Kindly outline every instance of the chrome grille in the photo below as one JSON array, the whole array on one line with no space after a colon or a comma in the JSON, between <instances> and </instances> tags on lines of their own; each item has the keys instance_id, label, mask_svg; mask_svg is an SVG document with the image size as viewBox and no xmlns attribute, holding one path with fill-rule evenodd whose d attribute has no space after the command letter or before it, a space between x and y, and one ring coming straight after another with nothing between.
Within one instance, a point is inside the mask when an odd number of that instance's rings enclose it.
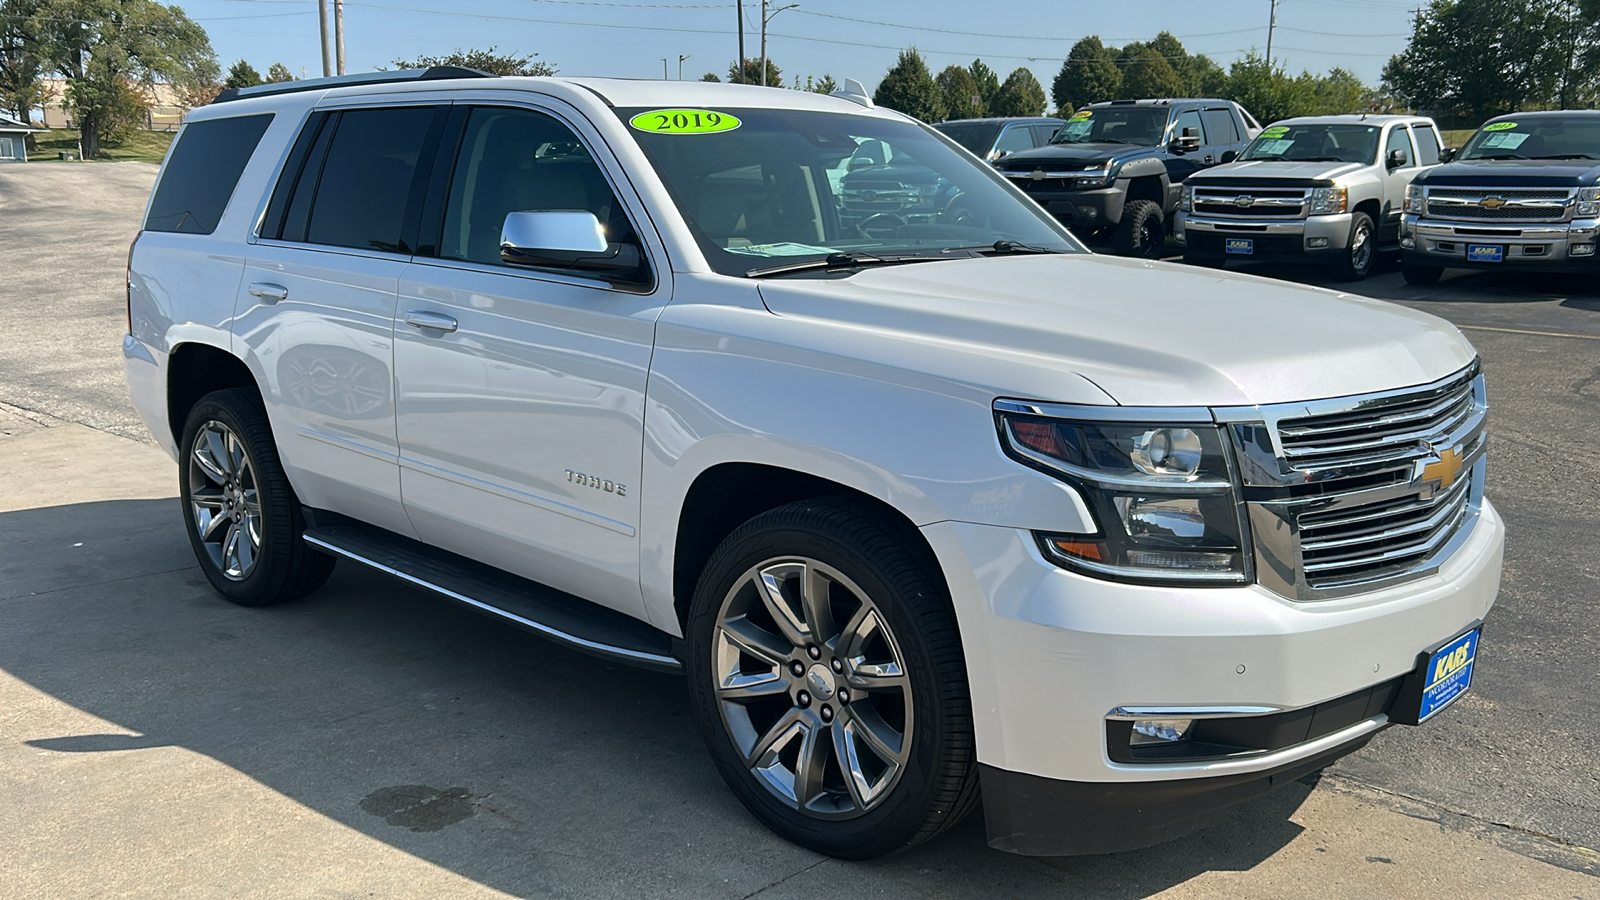
<instances>
[{"instance_id":1,"label":"chrome grille","mask_svg":"<svg viewBox=\"0 0 1600 900\"><path fill-rule=\"evenodd\" d=\"M1373 395L1218 414L1233 426L1246 492L1259 582L1290 599L1319 600L1375 588L1432 572L1469 534L1482 500L1487 403L1477 363L1457 374L1428 385Z\"/></svg>"},{"instance_id":2,"label":"chrome grille","mask_svg":"<svg viewBox=\"0 0 1600 900\"><path fill-rule=\"evenodd\" d=\"M1521 189L1430 187L1426 189L1427 215L1431 218L1478 220L1561 221L1567 217L1572 207L1574 193L1569 189Z\"/></svg>"},{"instance_id":3,"label":"chrome grille","mask_svg":"<svg viewBox=\"0 0 1600 900\"><path fill-rule=\"evenodd\" d=\"M1301 217L1307 214L1310 191L1305 189L1254 189L1243 187L1195 186L1193 198L1194 212L1211 216L1246 218L1277 217L1286 218Z\"/></svg>"}]
</instances>

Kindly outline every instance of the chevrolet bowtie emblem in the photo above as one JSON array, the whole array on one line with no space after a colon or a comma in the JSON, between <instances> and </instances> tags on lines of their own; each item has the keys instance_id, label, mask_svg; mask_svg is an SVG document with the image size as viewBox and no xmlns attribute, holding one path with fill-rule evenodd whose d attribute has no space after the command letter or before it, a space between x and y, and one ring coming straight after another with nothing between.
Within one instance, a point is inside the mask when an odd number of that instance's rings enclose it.
<instances>
[{"instance_id":1,"label":"chevrolet bowtie emblem","mask_svg":"<svg viewBox=\"0 0 1600 900\"><path fill-rule=\"evenodd\" d=\"M1045 173L1041 170L1037 169L1030 173L1029 177L1031 180L1038 181L1046 178Z\"/></svg>"},{"instance_id":2,"label":"chevrolet bowtie emblem","mask_svg":"<svg viewBox=\"0 0 1600 900\"><path fill-rule=\"evenodd\" d=\"M1247 195L1239 196L1233 201L1236 206L1242 208L1246 208L1251 206L1254 204L1254 200L1253 196Z\"/></svg>"},{"instance_id":3,"label":"chevrolet bowtie emblem","mask_svg":"<svg viewBox=\"0 0 1600 900\"><path fill-rule=\"evenodd\" d=\"M1497 209L1506 205L1507 201L1503 198L1495 196L1490 196L1480 200L1477 205L1486 209Z\"/></svg>"},{"instance_id":4,"label":"chevrolet bowtie emblem","mask_svg":"<svg viewBox=\"0 0 1600 900\"><path fill-rule=\"evenodd\" d=\"M1436 451L1437 459L1424 463L1421 467L1419 475L1414 480L1422 483L1439 482L1438 490L1447 490L1457 482L1464 467L1462 457L1453 446L1442 451Z\"/></svg>"}]
</instances>

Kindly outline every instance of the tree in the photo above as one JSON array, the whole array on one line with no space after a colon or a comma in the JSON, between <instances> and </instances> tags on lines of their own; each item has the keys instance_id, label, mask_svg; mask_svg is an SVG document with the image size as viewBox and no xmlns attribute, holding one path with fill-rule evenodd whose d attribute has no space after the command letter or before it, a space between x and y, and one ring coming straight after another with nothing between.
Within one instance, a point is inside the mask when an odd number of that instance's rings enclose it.
<instances>
[{"instance_id":1,"label":"tree","mask_svg":"<svg viewBox=\"0 0 1600 900\"><path fill-rule=\"evenodd\" d=\"M757 85L762 84L761 73L761 58L745 58L742 74L737 66L729 65L729 82ZM769 56L766 61L766 76L765 84L769 86L782 87L781 70Z\"/></svg>"},{"instance_id":2,"label":"tree","mask_svg":"<svg viewBox=\"0 0 1600 900\"><path fill-rule=\"evenodd\" d=\"M1162 98L1183 96L1185 92L1180 77L1158 49L1149 45L1141 45L1129 58L1124 72L1121 93L1124 98Z\"/></svg>"},{"instance_id":3,"label":"tree","mask_svg":"<svg viewBox=\"0 0 1600 900\"><path fill-rule=\"evenodd\" d=\"M901 112L926 122L936 122L943 118L943 100L920 53L913 47L900 52L897 61L880 83L873 97L874 104Z\"/></svg>"},{"instance_id":4,"label":"tree","mask_svg":"<svg viewBox=\"0 0 1600 900\"><path fill-rule=\"evenodd\" d=\"M1051 94L1056 106L1061 109L1076 108L1095 102L1113 99L1119 95L1123 76L1117 65L1114 52L1102 44L1100 37L1091 35L1075 43L1053 82Z\"/></svg>"},{"instance_id":5,"label":"tree","mask_svg":"<svg viewBox=\"0 0 1600 900\"><path fill-rule=\"evenodd\" d=\"M953 118L973 118L985 116L986 110L980 90L967 69L958 65L950 65L940 72L935 80L946 116Z\"/></svg>"},{"instance_id":6,"label":"tree","mask_svg":"<svg viewBox=\"0 0 1600 900\"><path fill-rule=\"evenodd\" d=\"M831 75L824 75L815 84L814 91L821 94L831 94L838 89L838 85Z\"/></svg>"},{"instance_id":7,"label":"tree","mask_svg":"<svg viewBox=\"0 0 1600 900\"><path fill-rule=\"evenodd\" d=\"M969 72L978 88L983 107L987 110L994 100L1000 89L1000 81L996 73L991 69L980 59L975 59L968 68Z\"/></svg>"},{"instance_id":8,"label":"tree","mask_svg":"<svg viewBox=\"0 0 1600 900\"><path fill-rule=\"evenodd\" d=\"M1246 56L1232 63L1224 96L1237 102L1265 124L1296 114L1297 103L1295 86L1285 73L1281 65L1270 66L1261 55L1252 50Z\"/></svg>"},{"instance_id":9,"label":"tree","mask_svg":"<svg viewBox=\"0 0 1600 900\"><path fill-rule=\"evenodd\" d=\"M0 4L0 109L13 113L23 122L31 122L31 110L44 101L46 92L41 78L46 62L41 53L38 23L34 16L37 0L3 0Z\"/></svg>"},{"instance_id":10,"label":"tree","mask_svg":"<svg viewBox=\"0 0 1600 900\"><path fill-rule=\"evenodd\" d=\"M721 79L715 72L706 72L700 79L701 82L716 83L720 83Z\"/></svg>"},{"instance_id":11,"label":"tree","mask_svg":"<svg viewBox=\"0 0 1600 900\"><path fill-rule=\"evenodd\" d=\"M407 69L447 66L465 67L503 76L550 76L558 73L554 65L537 59L538 53L522 55L498 52L497 46L492 45L484 49L456 50L442 56L420 56L412 60L396 59L392 63L396 68Z\"/></svg>"},{"instance_id":12,"label":"tree","mask_svg":"<svg viewBox=\"0 0 1600 900\"><path fill-rule=\"evenodd\" d=\"M1042 86L1030 70L1024 67L1019 67L1010 74L1002 85L990 113L996 116L1041 116L1046 107L1047 99Z\"/></svg>"},{"instance_id":13,"label":"tree","mask_svg":"<svg viewBox=\"0 0 1600 900\"><path fill-rule=\"evenodd\" d=\"M245 60L241 59L231 66L223 82L224 88L241 88L250 87L262 84L263 80L257 70Z\"/></svg>"},{"instance_id":14,"label":"tree","mask_svg":"<svg viewBox=\"0 0 1600 900\"><path fill-rule=\"evenodd\" d=\"M1369 90L1355 74L1336 66L1324 76L1317 76L1309 72L1304 72L1294 80L1292 94L1294 102L1291 115L1333 115L1366 112L1369 106Z\"/></svg>"},{"instance_id":15,"label":"tree","mask_svg":"<svg viewBox=\"0 0 1600 900\"><path fill-rule=\"evenodd\" d=\"M292 73L284 63L276 62L270 66L265 79L266 83L284 83L298 80Z\"/></svg>"},{"instance_id":16,"label":"tree","mask_svg":"<svg viewBox=\"0 0 1600 900\"><path fill-rule=\"evenodd\" d=\"M40 45L49 65L66 80L65 101L79 130L85 155L99 156L102 137L111 137L136 115L144 102L134 86L151 84L160 77L180 88L193 88L216 81L218 67L206 33L177 6L164 6L152 0L40 0L37 15L41 30Z\"/></svg>"}]
</instances>

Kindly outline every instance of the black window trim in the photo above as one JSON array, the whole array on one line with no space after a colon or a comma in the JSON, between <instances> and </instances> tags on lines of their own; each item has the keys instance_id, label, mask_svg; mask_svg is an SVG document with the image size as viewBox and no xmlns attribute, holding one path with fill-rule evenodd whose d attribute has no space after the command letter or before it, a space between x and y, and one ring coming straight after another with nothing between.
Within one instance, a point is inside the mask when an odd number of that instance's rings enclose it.
<instances>
[{"instance_id":1,"label":"black window trim","mask_svg":"<svg viewBox=\"0 0 1600 900\"><path fill-rule=\"evenodd\" d=\"M436 148L431 179L419 213L420 229L413 262L431 266L495 274L638 295L650 295L661 289L667 280L651 242L644 237L644 225L656 226L641 203L632 203L618 187L618 180L603 161L595 146L599 144L614 158L614 153L603 139L592 139L574 124L573 118L554 106L517 97L500 96L489 98L479 96L456 98L450 117ZM552 268L504 266L438 257L450 185L459 157L468 119L474 109L484 107L526 110L551 117L572 133L588 150L615 197L629 218L638 241L641 257L648 269L649 280L638 284L608 280L602 275ZM637 196L637 190L630 181L627 186ZM600 130L591 125L591 129L599 136ZM542 95L535 95L539 101L547 99Z\"/></svg>"}]
</instances>

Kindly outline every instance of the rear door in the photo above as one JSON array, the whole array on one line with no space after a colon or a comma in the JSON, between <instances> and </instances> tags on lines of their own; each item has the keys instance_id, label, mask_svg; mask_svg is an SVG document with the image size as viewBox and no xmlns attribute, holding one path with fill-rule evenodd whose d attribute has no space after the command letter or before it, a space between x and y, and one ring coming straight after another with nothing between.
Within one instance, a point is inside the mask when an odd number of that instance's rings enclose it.
<instances>
[{"instance_id":1,"label":"rear door","mask_svg":"<svg viewBox=\"0 0 1600 900\"><path fill-rule=\"evenodd\" d=\"M556 103L537 105L521 98L458 105L425 218L422 252L400 281L395 345L401 478L407 512L421 540L644 618L639 582L639 479L642 466L644 398L656 321L670 294L669 268L659 246L640 237L641 206L593 128L574 111ZM573 209L595 213L612 243L636 242L651 261L652 284L615 284L580 274L507 265L498 253L501 229L508 212Z\"/></svg>"},{"instance_id":2,"label":"rear door","mask_svg":"<svg viewBox=\"0 0 1600 900\"><path fill-rule=\"evenodd\" d=\"M416 209L448 107L432 102L318 110L310 116L285 165L248 258L237 307L236 335L258 364L264 398L284 463L301 499L312 506L337 511L403 534L413 534L401 504L395 426L392 331L399 279L412 254L406 214Z\"/></svg>"}]
</instances>

